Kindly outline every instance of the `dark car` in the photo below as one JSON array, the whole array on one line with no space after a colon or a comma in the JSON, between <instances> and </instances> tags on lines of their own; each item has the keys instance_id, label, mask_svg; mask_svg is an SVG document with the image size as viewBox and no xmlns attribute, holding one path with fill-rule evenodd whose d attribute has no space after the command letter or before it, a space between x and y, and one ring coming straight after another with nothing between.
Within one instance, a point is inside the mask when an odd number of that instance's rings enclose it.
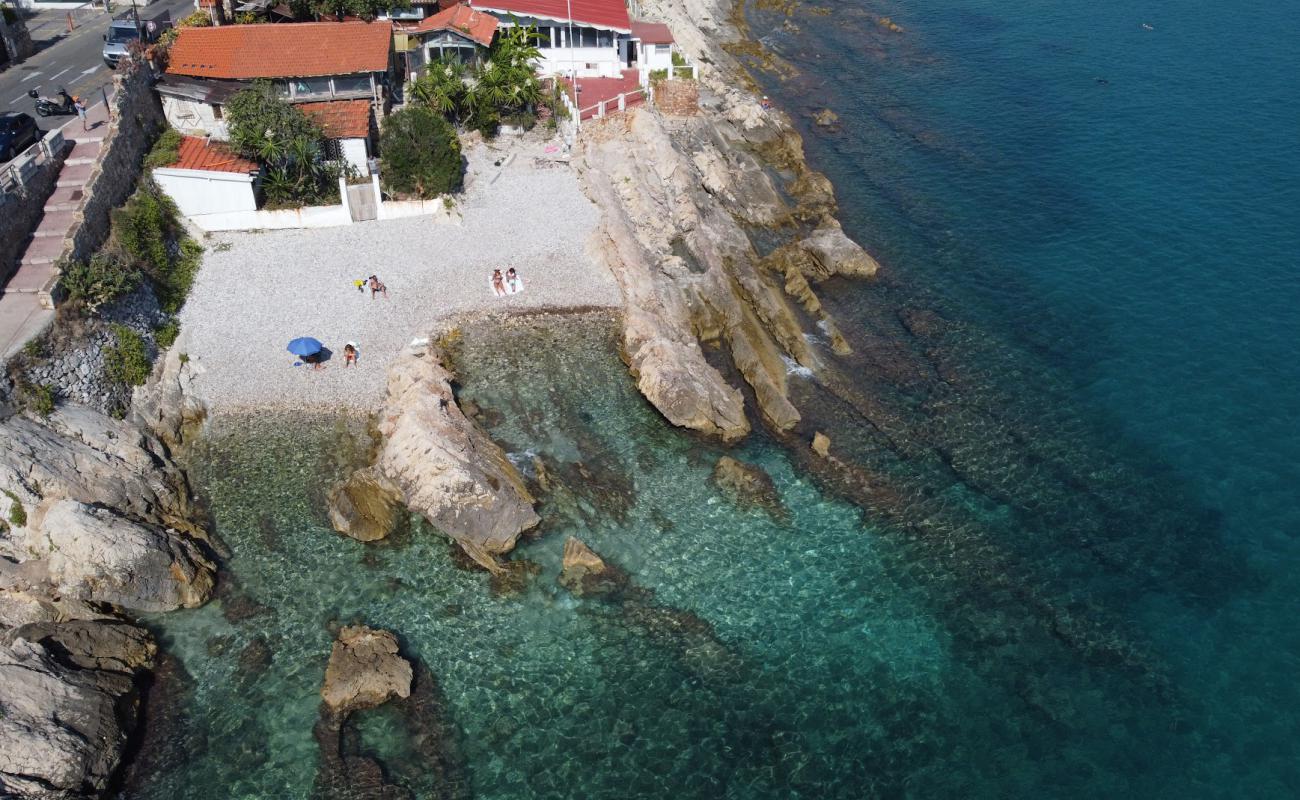
<instances>
[{"instance_id":1,"label":"dark car","mask_svg":"<svg viewBox=\"0 0 1300 800\"><path fill-rule=\"evenodd\" d=\"M41 133L32 117L24 113L2 113L0 117L0 162L8 161L39 140Z\"/></svg>"}]
</instances>

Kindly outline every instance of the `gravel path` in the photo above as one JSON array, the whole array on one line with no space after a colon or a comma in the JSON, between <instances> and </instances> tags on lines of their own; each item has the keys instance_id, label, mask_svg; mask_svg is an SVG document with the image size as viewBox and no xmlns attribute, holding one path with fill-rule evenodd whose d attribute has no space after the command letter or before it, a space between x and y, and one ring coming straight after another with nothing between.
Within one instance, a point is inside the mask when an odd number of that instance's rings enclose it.
<instances>
[{"instance_id":1,"label":"gravel path","mask_svg":"<svg viewBox=\"0 0 1300 800\"><path fill-rule=\"evenodd\" d=\"M374 410L382 403L388 361L411 339L429 334L439 321L455 315L583 306L620 307L622 298L610 272L585 252L599 212L582 193L569 167L535 167L544 143L534 139L470 150L462 225L434 224L426 217L369 222L324 229L217 234L209 238L203 264L181 318L185 351L199 369L194 388L214 412L290 407ZM322 370L291 366L295 360L285 349L288 340L301 336L315 336L334 354ZM525 282L523 293L498 299L489 288L492 268L515 267ZM356 291L352 281L376 274L388 286L388 299ZM359 366L344 368L342 350L348 340L359 344ZM493 163L513 151L515 158L500 168Z\"/></svg>"}]
</instances>

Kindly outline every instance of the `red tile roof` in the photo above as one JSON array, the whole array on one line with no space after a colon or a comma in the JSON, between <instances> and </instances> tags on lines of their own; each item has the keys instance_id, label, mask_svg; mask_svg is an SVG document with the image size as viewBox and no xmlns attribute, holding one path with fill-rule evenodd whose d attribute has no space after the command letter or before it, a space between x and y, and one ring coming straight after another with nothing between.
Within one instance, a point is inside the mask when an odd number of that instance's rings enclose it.
<instances>
[{"instance_id":1,"label":"red tile roof","mask_svg":"<svg viewBox=\"0 0 1300 800\"><path fill-rule=\"evenodd\" d=\"M347 22L237 25L181 29L170 51L168 73L200 77L243 80L259 78L311 77L385 71L388 66L392 40L392 26L387 21L371 23Z\"/></svg>"},{"instance_id":2,"label":"red tile roof","mask_svg":"<svg viewBox=\"0 0 1300 800\"><path fill-rule=\"evenodd\" d=\"M415 34L447 30L453 30L486 47L490 45L498 24L497 18L487 13L473 9L466 5L458 4L441 11L425 19L414 30Z\"/></svg>"},{"instance_id":3,"label":"red tile roof","mask_svg":"<svg viewBox=\"0 0 1300 800\"><path fill-rule=\"evenodd\" d=\"M644 44L674 44L674 38L668 26L662 23L631 21L631 37L638 39Z\"/></svg>"},{"instance_id":4,"label":"red tile roof","mask_svg":"<svg viewBox=\"0 0 1300 800\"><path fill-rule=\"evenodd\" d=\"M369 101L362 99L304 103L295 106L320 126L327 138L365 138L369 135L371 110Z\"/></svg>"},{"instance_id":5,"label":"red tile roof","mask_svg":"<svg viewBox=\"0 0 1300 800\"><path fill-rule=\"evenodd\" d=\"M226 146L207 142L204 138L184 136L179 147L177 162L170 167L180 169L238 173L250 173L259 170L259 165L235 154Z\"/></svg>"},{"instance_id":6,"label":"red tile roof","mask_svg":"<svg viewBox=\"0 0 1300 800\"><path fill-rule=\"evenodd\" d=\"M563 21L570 20L568 9L572 8L572 22L630 33L630 23L625 0L473 0L470 4L479 9Z\"/></svg>"}]
</instances>

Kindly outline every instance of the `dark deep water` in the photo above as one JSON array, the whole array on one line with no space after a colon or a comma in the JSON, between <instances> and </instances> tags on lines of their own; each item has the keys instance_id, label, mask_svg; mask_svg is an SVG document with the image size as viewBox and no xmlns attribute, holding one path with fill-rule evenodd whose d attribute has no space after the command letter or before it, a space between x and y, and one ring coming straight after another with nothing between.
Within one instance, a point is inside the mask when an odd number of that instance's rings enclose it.
<instances>
[{"instance_id":1,"label":"dark deep water","mask_svg":"<svg viewBox=\"0 0 1300 800\"><path fill-rule=\"evenodd\" d=\"M463 396L488 410L485 423L525 470L541 455L557 486L542 508L543 535L516 552L539 567L521 592L495 591L483 573L458 570L440 538L421 528L368 547L334 535L324 516L324 489L365 451L364 429L334 420L219 420L194 458L193 473L233 554L223 601L157 620L177 665L172 713L160 717L127 795L144 798L309 797L318 759L311 733L333 620L391 627L436 679L437 765L388 712L359 719L360 743L419 797L519 798L1292 797L1300 793L1297 565L1300 368L1296 366L1300 168L1289 147L1300 122L1293 81L1300 48L1295 8L1144 3L1128 6L921 1L831 6L830 16L796 15L797 33L758 13L754 29L800 73L764 84L776 103L803 122L810 159L836 183L845 227L886 264L886 276L871 285L828 284L821 293L856 349L840 377L794 383L806 429L830 429L847 470L835 472L759 433L734 454L770 471L787 513L738 508L708 480L720 449L669 428L637 395L616 355L614 323L599 317L466 336L460 357ZM575 599L555 584L564 537L575 533L652 591L621 603ZM840 115L837 129L817 130L807 116L827 106ZM886 14L907 31L897 35L875 25Z\"/></svg>"}]
</instances>

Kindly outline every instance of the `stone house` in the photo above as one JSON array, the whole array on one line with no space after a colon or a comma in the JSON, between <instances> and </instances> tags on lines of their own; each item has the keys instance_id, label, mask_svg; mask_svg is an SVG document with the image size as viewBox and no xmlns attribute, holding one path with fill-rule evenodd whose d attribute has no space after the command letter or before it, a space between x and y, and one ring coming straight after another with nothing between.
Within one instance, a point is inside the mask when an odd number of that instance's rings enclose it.
<instances>
[{"instance_id":1,"label":"stone house","mask_svg":"<svg viewBox=\"0 0 1300 800\"><path fill-rule=\"evenodd\" d=\"M257 79L270 80L283 98L320 123L326 135L326 150L362 175L369 174L367 160L374 152L375 114L384 110L393 58L392 23L385 21L239 25L182 29L171 48L167 70L155 87L169 124L184 134L204 135L220 141L228 138L223 109L230 97Z\"/></svg>"}]
</instances>

